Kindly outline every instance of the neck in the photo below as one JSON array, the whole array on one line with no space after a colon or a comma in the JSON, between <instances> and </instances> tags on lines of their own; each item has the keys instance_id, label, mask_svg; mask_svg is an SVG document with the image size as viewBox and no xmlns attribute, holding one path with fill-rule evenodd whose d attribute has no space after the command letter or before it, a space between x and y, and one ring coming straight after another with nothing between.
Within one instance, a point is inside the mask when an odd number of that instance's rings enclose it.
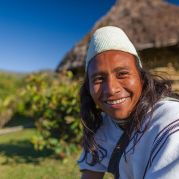
<instances>
[{"instance_id":1,"label":"neck","mask_svg":"<svg viewBox=\"0 0 179 179\"><path fill-rule=\"evenodd\" d=\"M130 120L129 116L128 118L120 120L117 120L112 118L113 121L121 128L125 130L129 125Z\"/></svg>"}]
</instances>

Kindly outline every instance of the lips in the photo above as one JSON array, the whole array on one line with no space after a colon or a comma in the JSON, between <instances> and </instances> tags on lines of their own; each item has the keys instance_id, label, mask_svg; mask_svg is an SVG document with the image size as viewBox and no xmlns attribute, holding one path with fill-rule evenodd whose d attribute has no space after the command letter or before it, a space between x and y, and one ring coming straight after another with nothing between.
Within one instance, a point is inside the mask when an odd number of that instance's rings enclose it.
<instances>
[{"instance_id":1,"label":"lips","mask_svg":"<svg viewBox=\"0 0 179 179\"><path fill-rule=\"evenodd\" d=\"M109 105L114 105L122 103L125 101L126 101L127 97L122 98L113 100L106 100L105 103Z\"/></svg>"}]
</instances>

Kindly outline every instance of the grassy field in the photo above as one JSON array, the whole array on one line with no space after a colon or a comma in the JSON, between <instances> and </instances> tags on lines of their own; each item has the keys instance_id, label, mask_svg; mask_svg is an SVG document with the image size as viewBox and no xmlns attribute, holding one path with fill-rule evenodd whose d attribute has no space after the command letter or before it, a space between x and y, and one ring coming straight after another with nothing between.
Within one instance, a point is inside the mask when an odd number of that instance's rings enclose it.
<instances>
[{"instance_id":1,"label":"grassy field","mask_svg":"<svg viewBox=\"0 0 179 179\"><path fill-rule=\"evenodd\" d=\"M0 136L0 179L80 179L80 174L77 164L76 166L76 161L79 155L80 154L74 154L74 156L71 156L63 162L58 159L54 157L50 151L38 152L34 151L32 144L29 142L31 138L35 133L35 129L25 129L25 130L18 132L13 133ZM104 179L112 179L111 175L106 175Z\"/></svg>"},{"instance_id":2,"label":"grassy field","mask_svg":"<svg viewBox=\"0 0 179 179\"><path fill-rule=\"evenodd\" d=\"M54 158L50 151L38 152L34 151L33 147L29 140L35 133L35 129L26 129L22 131L1 136L0 137L0 165L1 163L0 172L0 178L3 179L12 179L10 178L17 179L63 179L80 178L80 173L76 164L77 155L73 156L69 158L64 162Z\"/></svg>"}]
</instances>

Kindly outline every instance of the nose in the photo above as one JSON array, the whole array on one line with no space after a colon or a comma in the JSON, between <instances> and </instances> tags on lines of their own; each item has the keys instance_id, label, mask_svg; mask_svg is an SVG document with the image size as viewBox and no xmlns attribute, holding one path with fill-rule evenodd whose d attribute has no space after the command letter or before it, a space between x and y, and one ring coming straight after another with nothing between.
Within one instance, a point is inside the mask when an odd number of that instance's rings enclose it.
<instances>
[{"instance_id":1,"label":"nose","mask_svg":"<svg viewBox=\"0 0 179 179\"><path fill-rule=\"evenodd\" d=\"M103 88L103 92L105 95L109 95L110 96L115 94L121 91L122 87L120 83L117 79L114 78L116 77L109 77L104 84Z\"/></svg>"}]
</instances>

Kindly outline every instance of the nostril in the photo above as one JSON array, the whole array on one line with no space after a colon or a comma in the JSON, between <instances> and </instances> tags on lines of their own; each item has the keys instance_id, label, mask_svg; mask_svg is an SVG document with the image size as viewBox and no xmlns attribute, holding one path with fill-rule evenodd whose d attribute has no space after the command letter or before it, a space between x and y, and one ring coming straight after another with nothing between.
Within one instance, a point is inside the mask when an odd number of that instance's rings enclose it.
<instances>
[{"instance_id":1,"label":"nostril","mask_svg":"<svg viewBox=\"0 0 179 179\"><path fill-rule=\"evenodd\" d=\"M107 84L104 84L103 92L109 95L113 95L121 91L121 87L122 88L120 84L113 80L109 80L105 83Z\"/></svg>"}]
</instances>

